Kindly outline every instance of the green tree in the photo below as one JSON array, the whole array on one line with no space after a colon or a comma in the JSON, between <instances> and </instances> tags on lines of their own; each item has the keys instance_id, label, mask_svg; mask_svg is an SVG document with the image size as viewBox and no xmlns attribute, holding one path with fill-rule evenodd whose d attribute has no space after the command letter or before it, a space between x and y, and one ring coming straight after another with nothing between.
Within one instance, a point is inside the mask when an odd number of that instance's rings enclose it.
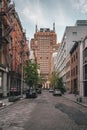
<instances>
[{"instance_id":1,"label":"green tree","mask_svg":"<svg viewBox=\"0 0 87 130\"><path fill-rule=\"evenodd\" d=\"M49 78L51 85L51 87L54 87L52 88L56 87L56 83L58 75L55 71L53 71L51 77Z\"/></svg>"},{"instance_id":2,"label":"green tree","mask_svg":"<svg viewBox=\"0 0 87 130\"><path fill-rule=\"evenodd\" d=\"M43 77L39 75L38 80L38 84L43 84L44 82L44 81Z\"/></svg>"},{"instance_id":3,"label":"green tree","mask_svg":"<svg viewBox=\"0 0 87 130\"><path fill-rule=\"evenodd\" d=\"M61 76L60 78L59 76L54 70L53 72L49 80L50 80L51 85L55 90L55 88L58 89L63 93L65 92L65 88L63 84L63 80Z\"/></svg>"},{"instance_id":4,"label":"green tree","mask_svg":"<svg viewBox=\"0 0 87 130\"><path fill-rule=\"evenodd\" d=\"M63 84L63 81L62 77L58 77L56 82L58 90L59 89L64 95L65 89L65 88Z\"/></svg>"},{"instance_id":5,"label":"green tree","mask_svg":"<svg viewBox=\"0 0 87 130\"><path fill-rule=\"evenodd\" d=\"M26 64L26 66L24 66L25 80L28 86L30 87L34 87L38 82L38 72L37 68L38 70L38 66L33 60L29 60Z\"/></svg>"}]
</instances>

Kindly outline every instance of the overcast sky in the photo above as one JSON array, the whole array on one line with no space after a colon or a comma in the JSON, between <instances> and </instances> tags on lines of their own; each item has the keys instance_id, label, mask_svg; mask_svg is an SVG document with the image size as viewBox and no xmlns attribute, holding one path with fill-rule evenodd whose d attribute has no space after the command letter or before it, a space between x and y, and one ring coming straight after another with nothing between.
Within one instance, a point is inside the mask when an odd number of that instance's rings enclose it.
<instances>
[{"instance_id":1,"label":"overcast sky","mask_svg":"<svg viewBox=\"0 0 87 130\"><path fill-rule=\"evenodd\" d=\"M66 26L71 26L75 25L76 20L85 19L87 19L87 0L14 0L16 9L18 13L22 24L24 29L26 30L27 37L30 39L34 37L35 30L35 26L36 24L38 25L38 29L43 28L47 28L45 27L52 29L53 27L53 23L55 20L55 24L57 36L57 41L60 42L61 42L64 32Z\"/></svg>"}]
</instances>

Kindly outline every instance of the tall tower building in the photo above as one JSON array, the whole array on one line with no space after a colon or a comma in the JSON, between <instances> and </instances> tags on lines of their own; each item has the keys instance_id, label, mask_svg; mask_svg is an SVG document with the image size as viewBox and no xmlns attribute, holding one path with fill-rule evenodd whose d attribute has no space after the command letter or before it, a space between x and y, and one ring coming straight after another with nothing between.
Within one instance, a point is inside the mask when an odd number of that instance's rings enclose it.
<instances>
[{"instance_id":1,"label":"tall tower building","mask_svg":"<svg viewBox=\"0 0 87 130\"><path fill-rule=\"evenodd\" d=\"M53 23L53 30L51 30L48 28L40 28L40 30L37 29L37 25L36 27L36 31L34 35L34 39L31 39L31 48L33 51L35 58L35 59L37 63L38 64L39 64L40 73L42 77L43 77L47 80L51 73L51 68L52 64L51 61L52 55L57 44L56 45L57 41L57 36L55 32L55 23Z\"/></svg>"}]
</instances>

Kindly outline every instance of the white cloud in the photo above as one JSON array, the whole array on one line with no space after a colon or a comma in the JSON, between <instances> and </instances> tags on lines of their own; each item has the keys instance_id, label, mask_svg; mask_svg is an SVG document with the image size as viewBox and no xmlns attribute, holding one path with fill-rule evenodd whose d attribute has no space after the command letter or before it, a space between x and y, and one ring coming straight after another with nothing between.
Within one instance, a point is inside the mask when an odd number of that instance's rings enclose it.
<instances>
[{"instance_id":1,"label":"white cloud","mask_svg":"<svg viewBox=\"0 0 87 130\"><path fill-rule=\"evenodd\" d=\"M21 19L21 21L24 26L25 29L26 27L26 30L29 36L31 35L32 37L33 33L34 32L32 32L35 25L36 24L38 24L39 27L47 27L52 28L52 24L55 20L56 28L56 32L60 35L58 39L59 39L63 32L65 27L73 24L73 19L71 18L70 11L68 14L68 7L66 10L66 3L63 4L61 0L57 1L56 0L56 4L52 3L54 0L50 3L48 2L46 3L47 0L46 1L42 0L44 1L38 0L25 0L25 2L22 0L15 0L17 10L18 10L19 15ZM79 6L83 5L85 1L85 0L72 0L70 1L74 1L75 5L74 7L77 9L79 9ZM84 7L85 9L83 10L86 10L86 5ZM78 1L79 1L81 2L79 3ZM50 1L52 0L48 0ZM30 25L30 29L29 27ZM72 11L72 8L71 9Z\"/></svg>"},{"instance_id":2,"label":"white cloud","mask_svg":"<svg viewBox=\"0 0 87 130\"><path fill-rule=\"evenodd\" d=\"M40 0L37 0L37 3L36 1L32 3L33 2L28 1L23 8L23 11L21 13L22 19L24 18L26 20L30 22L35 25L36 24L38 24L40 26L47 26L49 27L51 23L52 26L52 22L53 22L55 21L57 26L65 26L70 24L71 22L71 21L68 15L63 8L59 7L59 5L52 9L50 6L48 11L45 7L45 10L41 5Z\"/></svg>"},{"instance_id":3,"label":"white cloud","mask_svg":"<svg viewBox=\"0 0 87 130\"><path fill-rule=\"evenodd\" d=\"M87 13L87 0L70 0L72 1L72 5L75 7L73 8L81 12L81 13L85 13L83 14Z\"/></svg>"},{"instance_id":4,"label":"white cloud","mask_svg":"<svg viewBox=\"0 0 87 130\"><path fill-rule=\"evenodd\" d=\"M72 21L67 13L68 12L64 12L66 11L62 8L57 8L59 9L55 10L55 15L56 13L55 18L56 22L57 21L56 25L61 26L66 26L71 25L69 24L73 22Z\"/></svg>"},{"instance_id":5,"label":"white cloud","mask_svg":"<svg viewBox=\"0 0 87 130\"><path fill-rule=\"evenodd\" d=\"M39 25L42 25L44 23L45 24L48 22L46 21L42 8L38 5L40 4L31 4L29 1L28 3L24 8L22 12L22 15L29 21L30 21L34 24L38 23L39 21ZM36 2L39 3L39 2L40 1Z\"/></svg>"},{"instance_id":6,"label":"white cloud","mask_svg":"<svg viewBox=\"0 0 87 130\"><path fill-rule=\"evenodd\" d=\"M51 5L47 6L45 4L45 9L44 7L41 1L41 0L27 0L20 6L19 4L20 8L19 6L18 11L20 12L21 20L27 22L28 24L28 22L35 25L36 24L38 24L40 26L47 26L49 27L53 24L51 23L55 21L57 27L58 26L63 26L70 25L71 21L70 17L69 16L66 11L65 11L63 7L61 9L61 5L57 4L54 6ZM17 6L19 5L16 2ZM22 1L24 0L20 0L18 1Z\"/></svg>"}]
</instances>

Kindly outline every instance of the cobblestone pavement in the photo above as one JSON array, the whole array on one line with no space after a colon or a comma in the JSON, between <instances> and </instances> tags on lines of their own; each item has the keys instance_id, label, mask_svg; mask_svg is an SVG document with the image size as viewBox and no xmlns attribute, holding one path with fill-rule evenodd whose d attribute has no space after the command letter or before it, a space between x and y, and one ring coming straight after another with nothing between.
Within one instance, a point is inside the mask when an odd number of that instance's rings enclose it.
<instances>
[{"instance_id":1,"label":"cobblestone pavement","mask_svg":"<svg viewBox=\"0 0 87 130\"><path fill-rule=\"evenodd\" d=\"M54 97L51 92L50 94L48 91L44 91L41 95L38 95L38 98L34 99L26 99L19 101L12 105L7 107L2 110L0 110L0 130L87 130L87 108L85 108L82 106L66 99L67 98L61 97Z\"/></svg>"},{"instance_id":2,"label":"cobblestone pavement","mask_svg":"<svg viewBox=\"0 0 87 130\"><path fill-rule=\"evenodd\" d=\"M2 109L0 112L0 128L3 128L0 130L24 130L24 126L23 128L25 122L28 120L29 120L31 112L32 112L35 107L36 103L34 102L30 103L30 100L25 99L20 101L19 101L12 105L7 107L7 108Z\"/></svg>"}]
</instances>

